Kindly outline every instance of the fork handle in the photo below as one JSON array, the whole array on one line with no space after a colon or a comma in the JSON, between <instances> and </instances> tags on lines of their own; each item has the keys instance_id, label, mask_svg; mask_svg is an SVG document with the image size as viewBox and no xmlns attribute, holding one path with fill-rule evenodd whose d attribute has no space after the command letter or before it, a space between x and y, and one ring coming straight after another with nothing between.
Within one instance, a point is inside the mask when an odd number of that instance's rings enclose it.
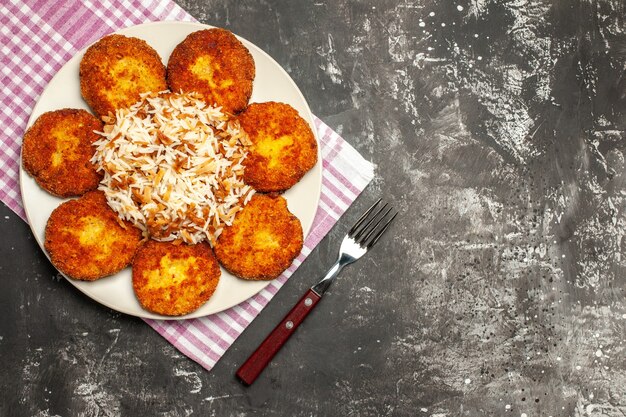
<instances>
[{"instance_id":1,"label":"fork handle","mask_svg":"<svg viewBox=\"0 0 626 417\"><path fill-rule=\"evenodd\" d=\"M317 304L321 298L318 294L311 289L309 289L283 319L266 338L237 371L236 375L241 381L247 385L251 385L265 368L280 349Z\"/></svg>"}]
</instances>

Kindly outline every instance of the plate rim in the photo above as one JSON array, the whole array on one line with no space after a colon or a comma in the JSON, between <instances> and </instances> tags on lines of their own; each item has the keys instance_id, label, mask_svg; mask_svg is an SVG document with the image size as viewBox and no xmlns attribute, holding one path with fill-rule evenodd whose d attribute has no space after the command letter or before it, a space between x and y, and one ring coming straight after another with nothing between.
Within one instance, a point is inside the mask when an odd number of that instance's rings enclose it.
<instances>
[{"instance_id":1,"label":"plate rim","mask_svg":"<svg viewBox=\"0 0 626 417\"><path fill-rule=\"evenodd\" d=\"M315 192L314 200L316 209L313 215L309 220L307 225L303 225L303 241L307 238L312 228L320 202L323 177L321 143L315 123L315 118L306 99L299 87L283 67L270 55L255 44L231 31L247 48L251 47L258 53L271 62L274 68L281 72L297 93L306 111L305 115L300 114L307 122L312 131L317 144L317 163L307 174L319 167L316 184L316 189L308 192ZM44 113L38 108L42 105L42 100L48 87L59 75L66 66L81 57L89 47L104 37L113 34L119 34L128 36L139 37L135 35L130 35L125 32L152 26L181 26L194 27L200 30L220 27L197 22L167 20L163 21L149 22L129 26L108 32L80 49L57 70L48 82L32 108L24 133L28 130L39 116ZM95 297L83 290L80 285L84 282L70 278L60 271L50 262L57 272L76 289L91 300L120 313L144 319L161 320L167 321L199 318L222 312L242 303L256 295L276 280L261 281L263 284L258 290L239 301L212 312L205 313L199 312L204 305L189 314L181 316L167 316L154 313L142 308L138 314ZM23 168L22 151L24 147L20 146L19 171L19 180L20 196L28 224L35 240L46 258L50 261L50 257L34 228L30 213L24 201L24 186L26 178L32 178ZM60 200L56 207L64 202L77 197L61 198L53 195L42 189L51 198ZM86 108L93 115L93 110L85 103ZM222 273L226 270L220 265ZM167 68L167 60L163 63ZM59 109L53 109L45 111L53 111ZM132 268L128 265L125 269ZM256 281L258 286L260 281Z\"/></svg>"}]
</instances>

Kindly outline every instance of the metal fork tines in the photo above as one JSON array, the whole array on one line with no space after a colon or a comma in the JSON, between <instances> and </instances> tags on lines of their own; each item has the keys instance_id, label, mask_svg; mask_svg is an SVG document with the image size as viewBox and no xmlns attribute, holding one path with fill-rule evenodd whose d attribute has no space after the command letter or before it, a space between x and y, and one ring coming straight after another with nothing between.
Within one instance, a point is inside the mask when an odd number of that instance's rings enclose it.
<instances>
[{"instance_id":1,"label":"metal fork tines","mask_svg":"<svg viewBox=\"0 0 626 417\"><path fill-rule=\"evenodd\" d=\"M387 202L380 207L379 206L383 199L379 199L360 217L352 227L344 238L340 247L338 259L325 276L320 282L311 288L315 292L321 296L327 289L334 280L340 271L347 265L355 261L361 257L371 248L376 244L398 214L398 212L392 213L392 209Z\"/></svg>"}]
</instances>

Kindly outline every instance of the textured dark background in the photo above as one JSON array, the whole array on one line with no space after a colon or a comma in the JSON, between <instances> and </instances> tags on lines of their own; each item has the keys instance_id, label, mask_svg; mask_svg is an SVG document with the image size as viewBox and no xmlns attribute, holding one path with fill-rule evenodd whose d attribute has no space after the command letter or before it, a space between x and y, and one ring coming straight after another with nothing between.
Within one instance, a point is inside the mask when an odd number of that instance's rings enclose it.
<instances>
[{"instance_id":1,"label":"textured dark background","mask_svg":"<svg viewBox=\"0 0 626 417\"><path fill-rule=\"evenodd\" d=\"M626 415L626 287L624 251L626 180L624 167L626 83L626 12L623 0L601 0L341 1L215 1L183 0L179 4L202 22L230 29L264 49L290 73L316 114L377 165L377 175L370 187L210 373L183 356L140 320L115 313L87 299L57 275L37 246L27 225L4 206L0 208L2 228L0 314L0 416L250 416L609 416ZM335 256L339 240L354 217L380 195L387 197L403 212L391 232L368 257L351 266L253 387L244 389L234 378L234 371Z\"/></svg>"}]
</instances>

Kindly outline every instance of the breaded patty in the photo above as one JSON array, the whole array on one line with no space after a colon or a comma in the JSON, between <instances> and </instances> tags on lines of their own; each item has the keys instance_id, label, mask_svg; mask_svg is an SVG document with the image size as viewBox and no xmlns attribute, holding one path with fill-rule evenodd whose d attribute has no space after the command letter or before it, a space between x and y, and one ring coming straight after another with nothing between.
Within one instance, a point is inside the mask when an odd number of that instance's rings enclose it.
<instances>
[{"instance_id":1,"label":"breaded patty","mask_svg":"<svg viewBox=\"0 0 626 417\"><path fill-rule=\"evenodd\" d=\"M201 93L208 104L222 106L222 110L229 113L238 113L246 107L251 96L255 74L255 64L252 56L245 46L230 32L223 29L216 28L194 32L187 36L174 50L169 58L167 70L167 80L171 91L196 92Z\"/></svg>"},{"instance_id":2,"label":"breaded patty","mask_svg":"<svg viewBox=\"0 0 626 417\"><path fill-rule=\"evenodd\" d=\"M140 100L140 93L149 92L159 92L167 89L165 68L157 52L144 41L140 39L121 35L110 35L103 38L88 48L80 63L80 84L82 96L98 116L105 116L110 112L114 114L116 109L130 106Z\"/></svg>"},{"instance_id":3,"label":"breaded patty","mask_svg":"<svg viewBox=\"0 0 626 417\"><path fill-rule=\"evenodd\" d=\"M303 233L300 221L287 209L287 201L279 195L273 195L255 194L242 211L238 213L232 226L225 228L217 240L214 249L217 258L221 265L233 274L241 278L253 280L265 280L274 279L287 269L294 259L301 251L303 244Z\"/></svg>"},{"instance_id":4,"label":"breaded patty","mask_svg":"<svg viewBox=\"0 0 626 417\"><path fill-rule=\"evenodd\" d=\"M86 111L77 109L62 109L42 114L26 132L23 139L22 156L23 165L26 171L32 175L40 186L52 194L62 197L77 196L96 188L101 178L94 165L89 161L95 150L92 145L99 137L93 130L102 131L103 125L98 119Z\"/></svg>"},{"instance_id":5,"label":"breaded patty","mask_svg":"<svg viewBox=\"0 0 626 417\"><path fill-rule=\"evenodd\" d=\"M238 116L241 125L248 135L253 145L249 149L249 153L244 162L245 169L244 176L244 181L258 191L265 192L279 192L288 189L298 182L317 162L317 143L313 133L307 122L302 118L294 108L287 104L274 102L252 103Z\"/></svg>"},{"instance_id":6,"label":"breaded patty","mask_svg":"<svg viewBox=\"0 0 626 417\"><path fill-rule=\"evenodd\" d=\"M200 243L195 245L179 244L149 240L138 250L132 268L133 286L136 296L143 308L152 312L164 315L173 316L184 315L196 310L212 296L218 284L221 272L217 261L208 243Z\"/></svg>"},{"instance_id":7,"label":"breaded patty","mask_svg":"<svg viewBox=\"0 0 626 417\"><path fill-rule=\"evenodd\" d=\"M142 239L141 231L128 222L123 222L108 205L104 194L100 191L90 191L78 199L65 202L56 208L52 213L47 223L45 231L45 248L48 253L53 264L59 271L74 279L92 281L115 273L129 265Z\"/></svg>"}]
</instances>

